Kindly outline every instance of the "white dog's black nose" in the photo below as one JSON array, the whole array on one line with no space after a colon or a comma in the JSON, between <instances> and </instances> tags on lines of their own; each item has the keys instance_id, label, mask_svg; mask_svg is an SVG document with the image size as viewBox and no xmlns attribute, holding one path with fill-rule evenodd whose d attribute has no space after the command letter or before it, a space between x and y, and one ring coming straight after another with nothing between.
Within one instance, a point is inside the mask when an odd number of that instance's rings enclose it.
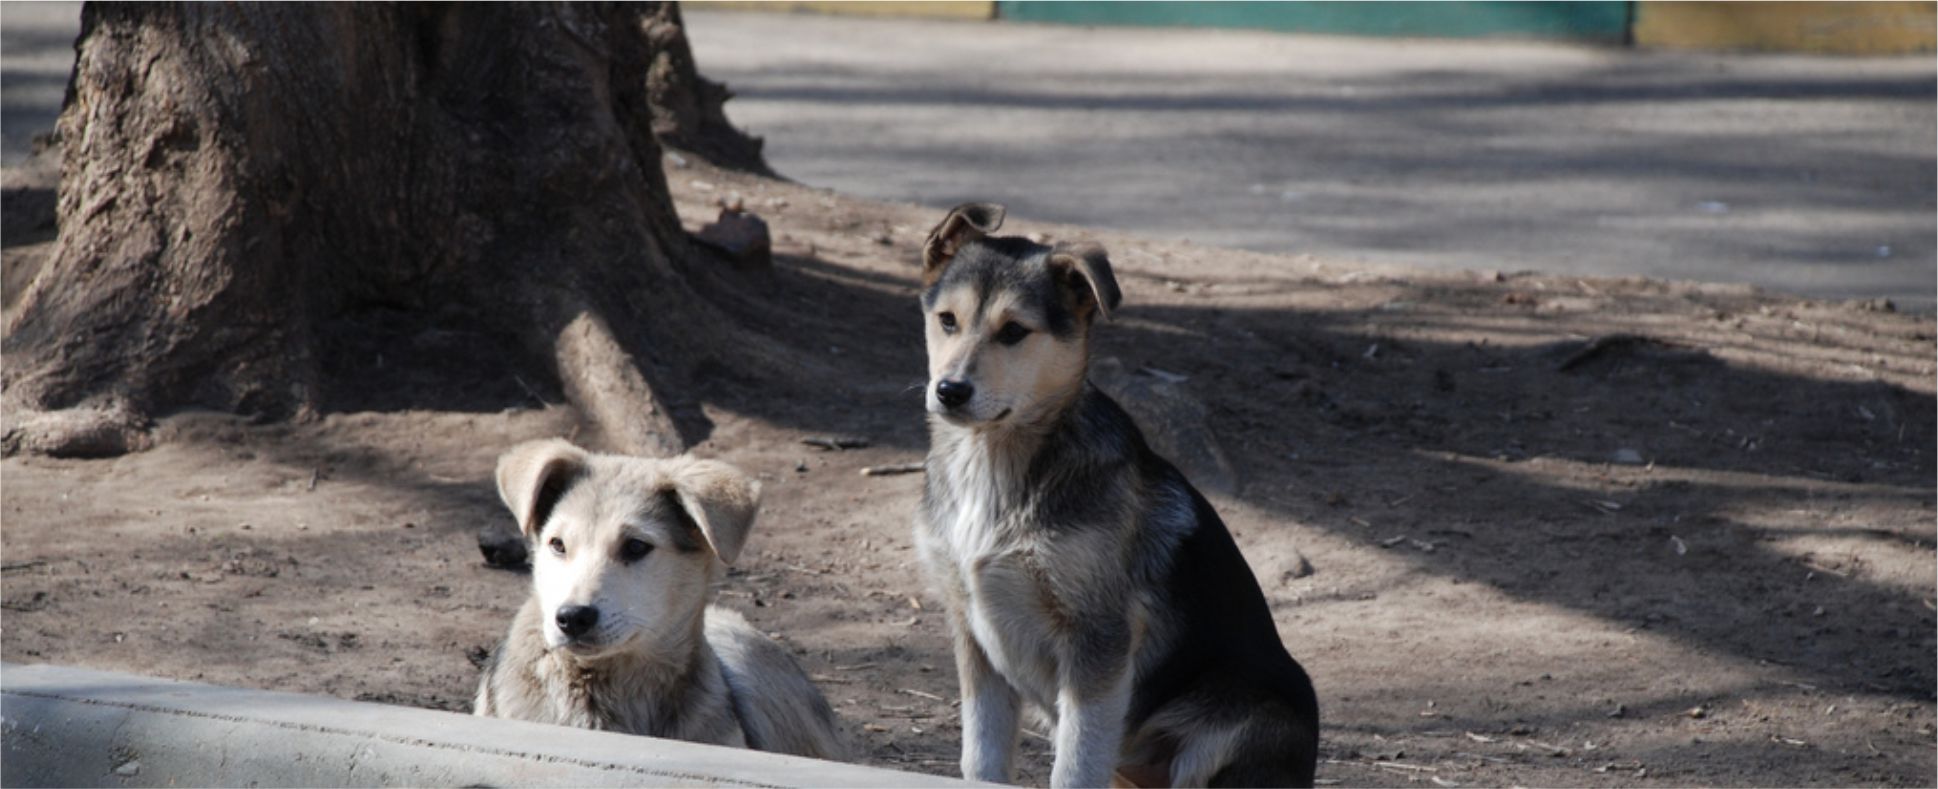
<instances>
[{"instance_id":1,"label":"white dog's black nose","mask_svg":"<svg viewBox=\"0 0 1938 789\"><path fill-rule=\"evenodd\" d=\"M556 622L562 633L569 637L577 637L591 630L597 625L600 615L599 609L591 606L575 605L567 605L559 608L556 614Z\"/></svg>"},{"instance_id":2,"label":"white dog's black nose","mask_svg":"<svg viewBox=\"0 0 1938 789\"><path fill-rule=\"evenodd\" d=\"M942 380L937 383L935 388L938 401L947 408L956 408L966 403L974 396L974 386L964 381L948 380Z\"/></svg>"}]
</instances>

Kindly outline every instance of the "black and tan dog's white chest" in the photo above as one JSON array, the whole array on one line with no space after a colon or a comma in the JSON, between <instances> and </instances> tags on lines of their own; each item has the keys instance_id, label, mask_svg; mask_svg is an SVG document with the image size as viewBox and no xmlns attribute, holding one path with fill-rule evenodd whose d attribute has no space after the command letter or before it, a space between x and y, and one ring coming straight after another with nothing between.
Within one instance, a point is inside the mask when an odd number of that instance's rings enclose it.
<instances>
[{"instance_id":1,"label":"black and tan dog's white chest","mask_svg":"<svg viewBox=\"0 0 1938 789\"><path fill-rule=\"evenodd\" d=\"M1054 523L1045 520L1043 491L1031 489L1026 464L1016 462L1024 447L987 447L987 437L972 435L938 437L942 449L932 455L917 546L922 562L943 595L960 637L971 641L995 672L1051 721L1056 719L1059 683L1070 672L1059 646L1079 633L1078 623L1122 618L1141 631L1142 611L1124 611L1125 603L1142 610L1146 603L1126 581L1136 570L1127 566L1122 533L1132 524ZM1134 651L1138 633L1127 632L1125 646Z\"/></svg>"}]
</instances>

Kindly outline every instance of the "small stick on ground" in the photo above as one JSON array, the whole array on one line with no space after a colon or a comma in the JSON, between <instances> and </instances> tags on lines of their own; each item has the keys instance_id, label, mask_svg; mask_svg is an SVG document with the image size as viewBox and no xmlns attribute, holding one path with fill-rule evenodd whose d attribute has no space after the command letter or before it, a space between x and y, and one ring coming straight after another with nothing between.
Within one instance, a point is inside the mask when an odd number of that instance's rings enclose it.
<instances>
[{"instance_id":1,"label":"small stick on ground","mask_svg":"<svg viewBox=\"0 0 1938 789\"><path fill-rule=\"evenodd\" d=\"M872 442L868 438L849 436L815 436L802 439L803 444L833 451L864 448L871 446Z\"/></svg>"},{"instance_id":2,"label":"small stick on ground","mask_svg":"<svg viewBox=\"0 0 1938 789\"><path fill-rule=\"evenodd\" d=\"M1529 745L1549 752L1549 756L1565 756L1571 753L1569 749L1556 745L1532 739L1524 741ZM1527 746L1515 742L1516 747L1526 748Z\"/></svg>"},{"instance_id":3,"label":"small stick on ground","mask_svg":"<svg viewBox=\"0 0 1938 789\"><path fill-rule=\"evenodd\" d=\"M902 463L888 465L864 467L860 471L860 475L869 477L886 476L923 472L925 468L925 463Z\"/></svg>"},{"instance_id":4,"label":"small stick on ground","mask_svg":"<svg viewBox=\"0 0 1938 789\"><path fill-rule=\"evenodd\" d=\"M552 404L542 397L520 376L513 374L512 378L526 394L542 406L549 408Z\"/></svg>"}]
</instances>

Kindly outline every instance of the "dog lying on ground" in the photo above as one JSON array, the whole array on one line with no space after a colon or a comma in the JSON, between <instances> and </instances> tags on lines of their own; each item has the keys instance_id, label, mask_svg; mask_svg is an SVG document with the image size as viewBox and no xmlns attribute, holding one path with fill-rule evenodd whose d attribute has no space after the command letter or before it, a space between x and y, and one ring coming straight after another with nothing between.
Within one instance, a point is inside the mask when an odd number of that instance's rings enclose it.
<instances>
[{"instance_id":1,"label":"dog lying on ground","mask_svg":"<svg viewBox=\"0 0 1938 789\"><path fill-rule=\"evenodd\" d=\"M822 695L788 653L733 612L708 605L711 584L743 546L757 509L758 485L727 464L684 457L661 460L589 453L560 439L522 443L500 458L496 474L499 493L532 544L533 591L485 669L475 701L475 714L623 732L829 759L844 757L832 712Z\"/></svg>"},{"instance_id":2,"label":"dog lying on ground","mask_svg":"<svg viewBox=\"0 0 1938 789\"><path fill-rule=\"evenodd\" d=\"M1089 330L1120 303L1120 291L1101 248L1039 245L1023 238L990 236L1003 220L1002 206L967 203L949 212L925 242L922 302L931 382L926 397L932 440L915 538L926 569L948 607L960 684L964 777L1008 782L1023 705L1042 713L1054 725L1052 787L1101 786L1114 777L1136 785L1312 786L1317 752L1319 708L1305 670L1284 649L1256 579L1216 512L1170 463L1154 454L1127 413L1086 380Z\"/></svg>"}]
</instances>

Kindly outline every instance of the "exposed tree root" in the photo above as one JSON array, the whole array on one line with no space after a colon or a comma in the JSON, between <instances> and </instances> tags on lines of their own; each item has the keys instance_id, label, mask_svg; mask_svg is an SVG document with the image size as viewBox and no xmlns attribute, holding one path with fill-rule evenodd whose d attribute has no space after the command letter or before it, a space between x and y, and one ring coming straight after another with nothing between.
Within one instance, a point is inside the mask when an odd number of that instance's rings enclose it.
<instances>
[{"instance_id":1,"label":"exposed tree root","mask_svg":"<svg viewBox=\"0 0 1938 789\"><path fill-rule=\"evenodd\" d=\"M597 433L596 442L616 451L653 456L672 456L686 449L668 410L664 407L632 355L625 350L605 320L593 311L582 311L557 333L555 352L558 376L567 396Z\"/></svg>"}]
</instances>

